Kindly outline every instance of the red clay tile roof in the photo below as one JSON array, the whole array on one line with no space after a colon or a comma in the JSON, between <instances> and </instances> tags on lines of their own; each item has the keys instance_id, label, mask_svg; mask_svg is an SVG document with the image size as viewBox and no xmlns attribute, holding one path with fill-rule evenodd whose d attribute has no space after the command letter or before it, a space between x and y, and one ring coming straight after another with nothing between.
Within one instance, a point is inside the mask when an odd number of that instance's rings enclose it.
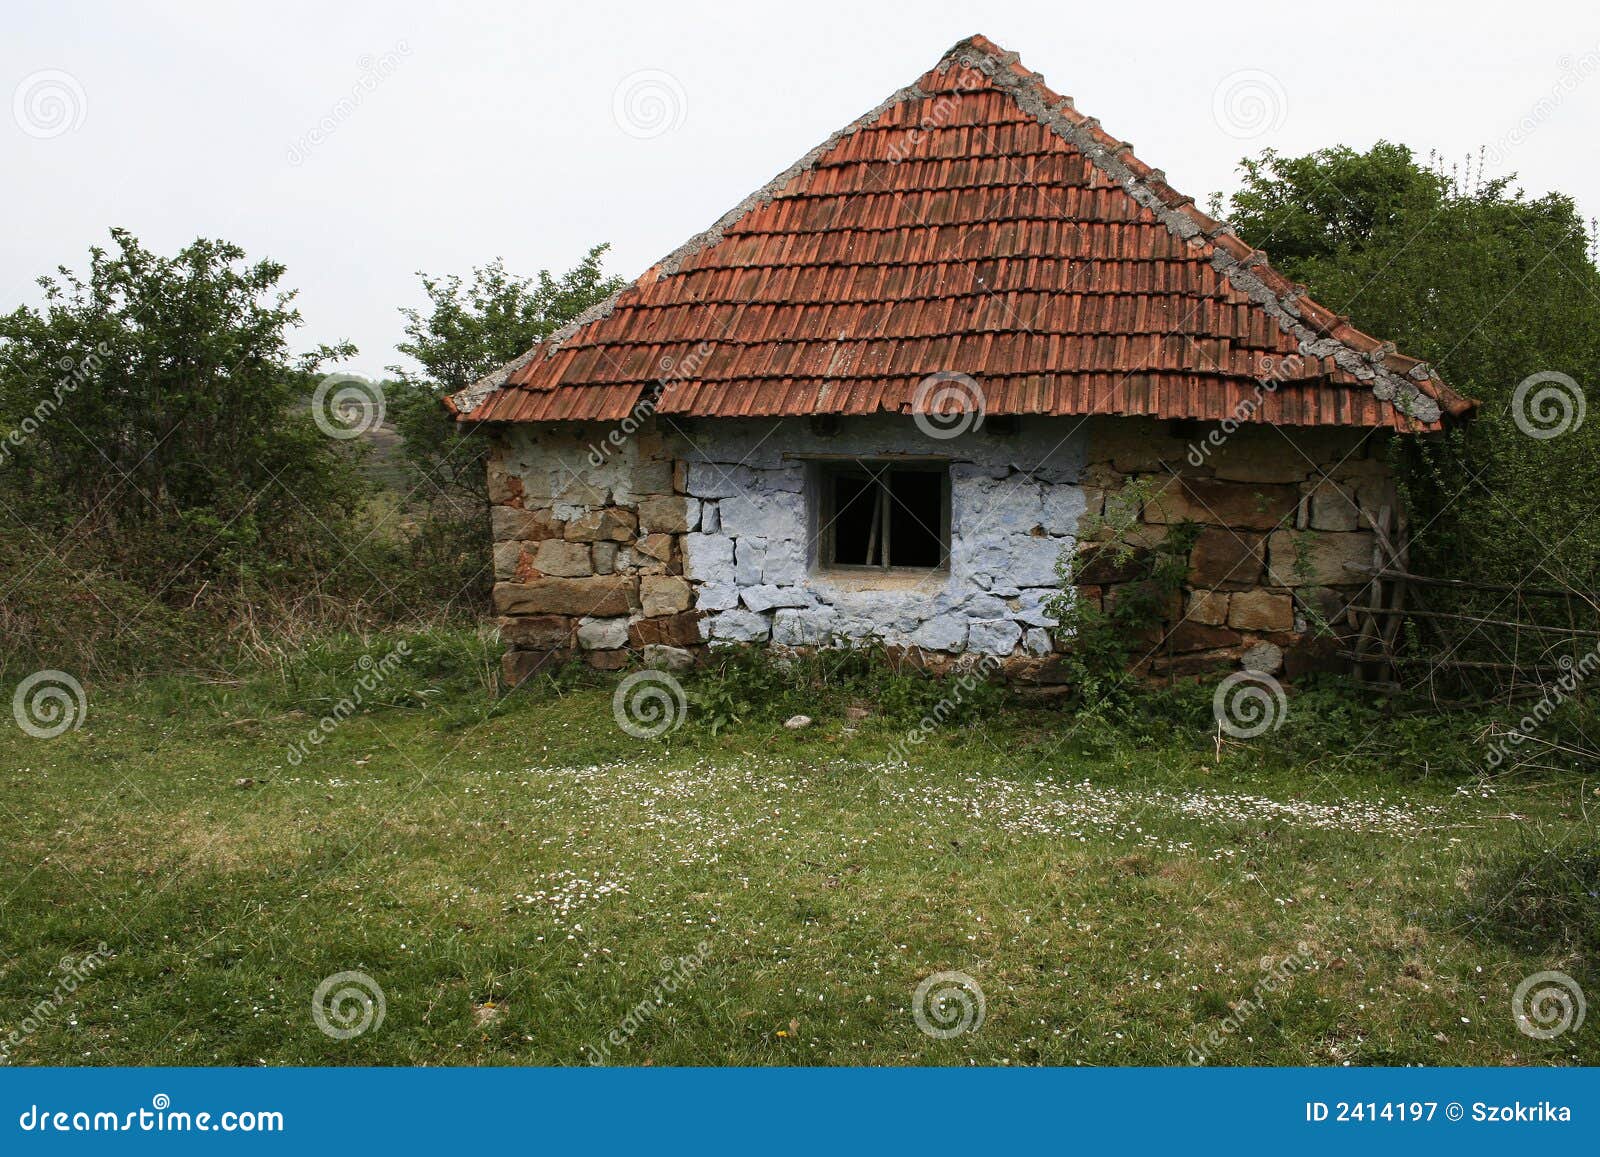
<instances>
[{"instance_id":1,"label":"red clay tile roof","mask_svg":"<svg viewBox=\"0 0 1600 1157\"><path fill-rule=\"evenodd\" d=\"M1431 372L1314 302L1119 142L990 41L978 36L957 45L927 75L833 137L635 282L505 368L453 398L453 409L473 421L619 420L659 392L659 413L704 416L767 416L911 411L919 382L949 370L977 379L989 414L1107 414L1433 431L1475 407Z\"/></svg>"}]
</instances>

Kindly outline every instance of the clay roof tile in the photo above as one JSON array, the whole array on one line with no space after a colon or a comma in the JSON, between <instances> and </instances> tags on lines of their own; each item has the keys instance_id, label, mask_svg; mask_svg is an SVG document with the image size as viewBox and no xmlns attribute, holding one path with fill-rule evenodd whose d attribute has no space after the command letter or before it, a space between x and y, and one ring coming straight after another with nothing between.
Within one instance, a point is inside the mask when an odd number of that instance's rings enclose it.
<instances>
[{"instance_id":1,"label":"clay roof tile","mask_svg":"<svg viewBox=\"0 0 1600 1157\"><path fill-rule=\"evenodd\" d=\"M959 371L979 381L991 413L1128 414L1221 420L1259 393L1261 377L1288 372L1247 416L1255 422L1372 426L1429 432L1475 408L1425 367L1310 299L1224 223L1212 219L1118 139L993 42L977 35L956 45L921 79L844 129L619 293L448 403L460 419L478 421L620 420L647 396L664 412L716 416L908 411L920 380L939 371Z\"/></svg>"}]
</instances>

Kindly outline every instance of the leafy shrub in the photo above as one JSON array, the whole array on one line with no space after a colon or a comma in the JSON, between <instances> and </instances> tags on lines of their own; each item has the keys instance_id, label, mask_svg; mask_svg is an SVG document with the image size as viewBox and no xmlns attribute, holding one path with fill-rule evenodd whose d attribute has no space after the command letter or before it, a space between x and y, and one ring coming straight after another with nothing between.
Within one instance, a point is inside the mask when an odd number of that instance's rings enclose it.
<instances>
[{"instance_id":1,"label":"leafy shrub","mask_svg":"<svg viewBox=\"0 0 1600 1157\"><path fill-rule=\"evenodd\" d=\"M974 718L1003 700L1007 693L998 679L969 676L965 681L959 672L937 677L880 644L865 646L838 646L790 656L755 646L719 648L685 681L695 716L714 731L742 722L776 723L793 715L843 714L848 706L868 705L877 716L910 725L937 711L944 723L959 723Z\"/></svg>"},{"instance_id":2,"label":"leafy shrub","mask_svg":"<svg viewBox=\"0 0 1600 1157\"><path fill-rule=\"evenodd\" d=\"M1396 440L1398 475L1416 534L1410 548L1414 568L1426 573L1507 583L1564 584L1600 590L1600 528L1589 517L1600 478L1600 423L1577 421L1557 437L1531 438L1523 429L1532 406L1516 397L1519 384L1538 372L1559 371L1591 391L1600 375L1600 272L1593 261L1593 242L1571 197L1555 192L1527 199L1511 177L1460 179L1421 164L1405 146L1380 141L1364 154L1342 146L1291 158L1267 151L1242 163L1243 183L1224 208L1242 237L1270 250L1274 266L1325 304L1341 303L1355 325L1434 365L1452 388L1483 403L1476 418L1436 440Z\"/></svg>"}]
</instances>

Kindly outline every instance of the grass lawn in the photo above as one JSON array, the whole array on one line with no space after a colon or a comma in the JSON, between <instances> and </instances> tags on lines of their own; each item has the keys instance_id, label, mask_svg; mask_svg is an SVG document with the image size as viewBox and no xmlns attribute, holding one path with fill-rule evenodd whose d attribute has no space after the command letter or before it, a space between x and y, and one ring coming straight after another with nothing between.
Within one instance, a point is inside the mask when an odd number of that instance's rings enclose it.
<instances>
[{"instance_id":1,"label":"grass lawn","mask_svg":"<svg viewBox=\"0 0 1600 1157\"><path fill-rule=\"evenodd\" d=\"M939 730L901 765L886 758L905 720L819 705L807 730L746 718L715 733L696 718L659 740L638 741L617 728L608 685L554 687L493 702L469 688L432 696L424 678L389 705L344 721L296 766L285 754L328 707L348 669L317 680L284 676L219 687L173 681L90 690L87 725L48 741L0 726L0 1037L13 1064L848 1064L1600 1064L1600 1018L1548 1042L1519 1033L1510 1006L1519 980L1548 968L1590 978L1583 961L1470 934L1484 863L1531 847L1594 840L1592 783L1483 783L1413 766L1348 769L1336 754L1295 762L1277 756L1271 736L1218 751L1207 734L1176 732L1159 745L1085 744L1059 710L1007 705ZM343 971L365 973L383 992L383 1021L346 1040L321 1032L311 1012L319 982ZM919 1030L913 995L926 976L949 971L967 974L983 992L983 1020L948 1038ZM63 994L63 968L105 943L108 956ZM923 1010L932 1028L961 1025L963 1006L933 997Z\"/></svg>"}]
</instances>

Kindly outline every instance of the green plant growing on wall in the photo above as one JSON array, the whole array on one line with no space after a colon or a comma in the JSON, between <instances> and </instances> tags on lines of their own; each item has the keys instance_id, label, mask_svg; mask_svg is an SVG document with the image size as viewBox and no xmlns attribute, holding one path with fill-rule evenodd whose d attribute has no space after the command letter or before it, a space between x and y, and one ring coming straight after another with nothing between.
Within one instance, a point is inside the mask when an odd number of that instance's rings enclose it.
<instances>
[{"instance_id":1,"label":"green plant growing on wall","mask_svg":"<svg viewBox=\"0 0 1600 1157\"><path fill-rule=\"evenodd\" d=\"M1082 710L1097 711L1122 704L1135 685L1130 669L1136 658L1135 649L1165 622L1174 597L1183 590L1190 568L1190 554L1202 528L1191 520L1171 525L1162 541L1144 548L1131 540L1146 507L1161 503L1162 493L1153 477L1132 479L1124 488L1107 496L1104 514L1086 518L1080 528L1080 539L1101 539L1084 552L1064 551L1056 566L1061 589L1046 605L1057 623L1056 634L1066 645L1065 662L1074 680ZM1085 568L1101 561L1130 573L1106 608L1087 602L1078 596L1077 577Z\"/></svg>"},{"instance_id":2,"label":"green plant growing on wall","mask_svg":"<svg viewBox=\"0 0 1600 1157\"><path fill-rule=\"evenodd\" d=\"M1314 585L1313 551L1320 539L1320 532L1310 529L1297 533L1294 538L1294 550L1291 568L1295 579L1294 588L1296 592L1312 589ZM1333 625L1316 605L1303 596L1295 594L1296 611L1305 619L1313 637L1337 639L1338 635Z\"/></svg>"}]
</instances>

